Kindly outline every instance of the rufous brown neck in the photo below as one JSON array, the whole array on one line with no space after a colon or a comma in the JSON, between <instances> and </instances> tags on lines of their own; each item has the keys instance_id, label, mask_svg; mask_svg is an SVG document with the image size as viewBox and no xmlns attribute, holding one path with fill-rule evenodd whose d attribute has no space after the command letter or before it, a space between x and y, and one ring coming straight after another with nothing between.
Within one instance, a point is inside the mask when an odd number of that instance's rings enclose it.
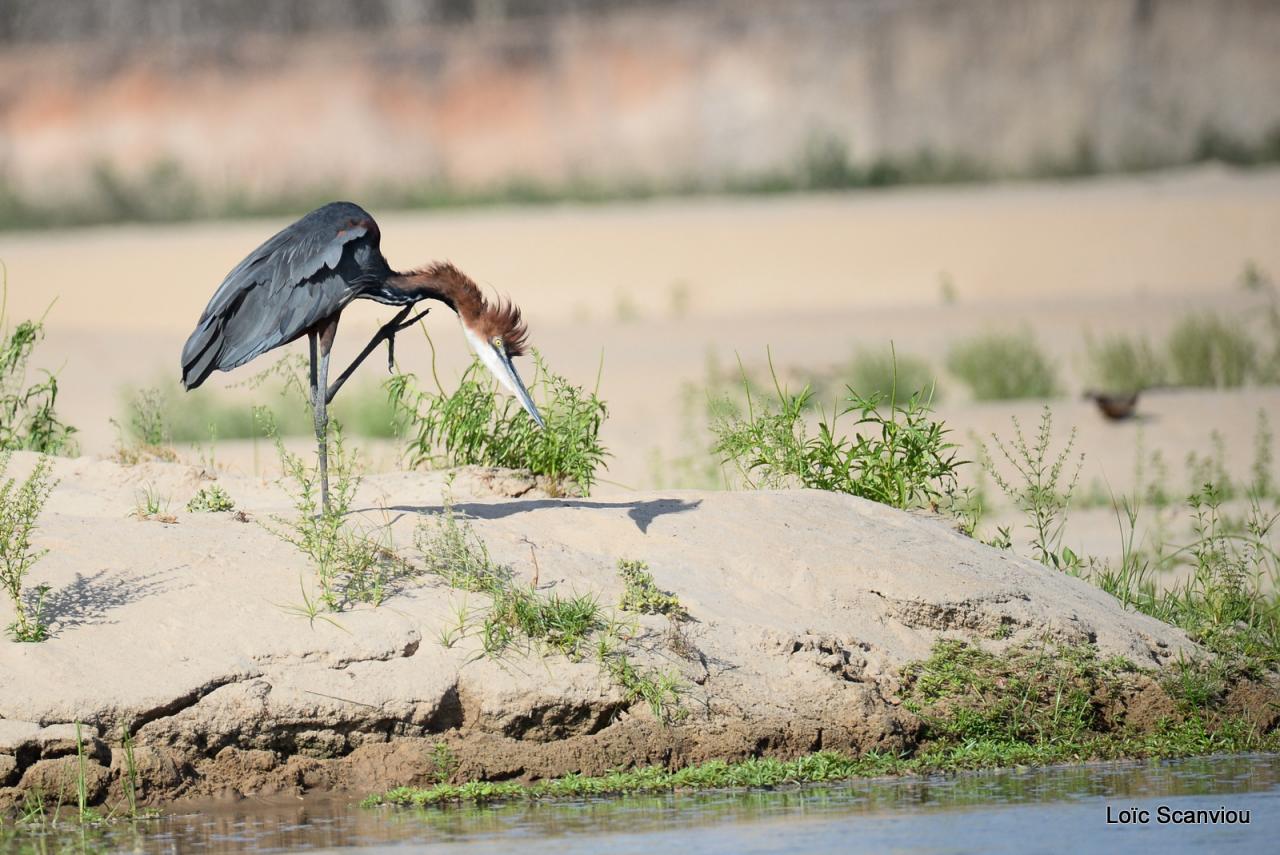
<instances>
[{"instance_id":1,"label":"rufous brown neck","mask_svg":"<svg viewBox=\"0 0 1280 855\"><path fill-rule=\"evenodd\" d=\"M435 299L445 303L457 313L462 323L486 341L500 336L508 356L515 357L524 354L527 338L527 330L518 307L508 301L499 299L490 304L473 280L449 262L436 262L424 268L403 273L394 273L386 279L387 286L415 299Z\"/></svg>"}]
</instances>

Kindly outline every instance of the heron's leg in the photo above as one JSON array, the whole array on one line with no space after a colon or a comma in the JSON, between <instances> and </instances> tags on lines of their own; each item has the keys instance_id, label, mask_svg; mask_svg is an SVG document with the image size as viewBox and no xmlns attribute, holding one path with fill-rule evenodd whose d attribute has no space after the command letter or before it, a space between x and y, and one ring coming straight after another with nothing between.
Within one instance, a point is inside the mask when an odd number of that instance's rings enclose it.
<instances>
[{"instance_id":1,"label":"heron's leg","mask_svg":"<svg viewBox=\"0 0 1280 855\"><path fill-rule=\"evenodd\" d=\"M329 507L327 485L327 449L325 420L323 414L325 410L324 387L320 372L319 337L317 332L313 331L308 333L310 364L310 401L313 413L313 422L317 444L318 465L320 469L322 482L322 510L327 513Z\"/></svg>"},{"instance_id":2,"label":"heron's leg","mask_svg":"<svg viewBox=\"0 0 1280 855\"><path fill-rule=\"evenodd\" d=\"M317 383L315 390L314 418L318 445L318 460L321 484L322 507L326 513L330 510L327 447L328 422L327 409L329 397L326 393L329 363L333 342L336 335L337 320L333 319L313 337L319 348L319 359Z\"/></svg>"},{"instance_id":3,"label":"heron's leg","mask_svg":"<svg viewBox=\"0 0 1280 855\"><path fill-rule=\"evenodd\" d=\"M426 309L409 319L405 320L412 308L411 304L405 307L389 321L383 325L360 353L327 390L326 400L331 401L355 370L376 348L384 340L388 341L389 353L389 366L393 354L394 338L397 333L410 327L429 313L430 309Z\"/></svg>"}]
</instances>

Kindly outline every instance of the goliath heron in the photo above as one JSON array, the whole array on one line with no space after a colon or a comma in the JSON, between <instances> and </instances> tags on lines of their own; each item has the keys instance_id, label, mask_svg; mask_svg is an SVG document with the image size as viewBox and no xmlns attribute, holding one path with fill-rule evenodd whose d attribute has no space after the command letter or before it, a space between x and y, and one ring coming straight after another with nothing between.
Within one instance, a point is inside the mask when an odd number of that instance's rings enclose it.
<instances>
[{"instance_id":1,"label":"goliath heron","mask_svg":"<svg viewBox=\"0 0 1280 855\"><path fill-rule=\"evenodd\" d=\"M197 388L215 369L229 371L265 352L307 335L310 347L310 392L318 450L323 508L329 508L327 461L327 406L358 365L384 340L388 342L388 361L392 362L395 335L418 321L429 309L408 318L418 301L433 299L443 302L457 313L465 338L486 367L515 396L541 428L544 423L511 360L524 352L527 334L519 309L507 301L488 302L474 282L450 263L439 263L404 273L394 271L380 252L380 230L370 214L354 203L334 202L315 210L264 242L227 275L201 316L182 353L182 383L187 390ZM375 336L332 385L328 385L329 359L341 312L352 300L360 298L403 307Z\"/></svg>"}]
</instances>

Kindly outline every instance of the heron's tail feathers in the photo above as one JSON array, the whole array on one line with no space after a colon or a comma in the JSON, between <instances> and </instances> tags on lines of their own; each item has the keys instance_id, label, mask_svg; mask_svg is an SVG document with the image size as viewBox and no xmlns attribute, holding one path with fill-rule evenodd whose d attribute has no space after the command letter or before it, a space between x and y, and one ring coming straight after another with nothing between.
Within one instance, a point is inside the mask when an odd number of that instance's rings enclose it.
<instances>
[{"instance_id":1,"label":"heron's tail feathers","mask_svg":"<svg viewBox=\"0 0 1280 855\"><path fill-rule=\"evenodd\" d=\"M200 386L216 368L220 349L217 331L214 324L202 322L192 334L184 346L182 354L182 382L185 389L189 390Z\"/></svg>"}]
</instances>

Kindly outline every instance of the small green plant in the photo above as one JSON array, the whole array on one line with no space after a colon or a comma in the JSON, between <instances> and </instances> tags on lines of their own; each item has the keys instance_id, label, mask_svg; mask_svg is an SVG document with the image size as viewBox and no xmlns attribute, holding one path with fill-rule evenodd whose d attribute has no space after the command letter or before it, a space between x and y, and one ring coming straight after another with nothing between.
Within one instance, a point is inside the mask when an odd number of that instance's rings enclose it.
<instances>
[{"instance_id":1,"label":"small green plant","mask_svg":"<svg viewBox=\"0 0 1280 855\"><path fill-rule=\"evenodd\" d=\"M135 507L129 514L141 520L153 520L168 523L176 522L176 517L168 513L170 498L163 496L152 484L145 484L141 490L135 492Z\"/></svg>"},{"instance_id":2,"label":"small green plant","mask_svg":"<svg viewBox=\"0 0 1280 855\"><path fill-rule=\"evenodd\" d=\"M441 513L421 518L415 530L414 543L426 572L443 580L450 588L493 595L513 585L513 575L510 568L493 561L484 542L475 532L470 522L460 517L456 511L450 494L445 492Z\"/></svg>"},{"instance_id":3,"label":"small green plant","mask_svg":"<svg viewBox=\"0 0 1280 855\"><path fill-rule=\"evenodd\" d=\"M636 560L620 559L618 563L618 571L624 583L624 589L619 605L622 610L645 614L658 614L667 615L677 619L688 616L675 595L659 589L645 562Z\"/></svg>"},{"instance_id":4,"label":"small green plant","mask_svg":"<svg viewBox=\"0 0 1280 855\"><path fill-rule=\"evenodd\" d=\"M594 596L543 594L532 586L517 583L510 568L492 561L486 546L467 521L459 518L447 491L441 512L421 520L415 533L415 543L425 571L440 578L453 589L482 594L490 598L489 608L477 612L475 618L465 605L456 610L456 624L439 633L442 646L449 647L473 631L478 635L484 655L498 658L510 649L530 646L580 660L590 640L595 638L594 653L601 670L623 689L629 702L644 701L650 705L659 721L667 722L679 705L676 689L679 684L676 676L638 669L626 656L622 633L616 621L608 619Z\"/></svg>"},{"instance_id":5,"label":"small green plant","mask_svg":"<svg viewBox=\"0 0 1280 855\"><path fill-rule=\"evenodd\" d=\"M328 446L329 450L330 502L327 509L320 503L318 466L305 464L301 457L288 451L271 423L269 414L262 412L264 428L275 441L284 476L281 481L294 504L296 516L290 519L274 516L268 529L297 548L312 561L319 587L318 601L327 611L336 612L357 602L380 605L388 594L390 586L410 573L409 568L387 547L373 540L367 533L354 530L344 525L344 518L350 513L359 482L356 455L346 448L340 423L330 418ZM304 605L301 611L314 619L316 603L306 594L304 585Z\"/></svg>"},{"instance_id":6,"label":"small green plant","mask_svg":"<svg viewBox=\"0 0 1280 855\"><path fill-rule=\"evenodd\" d=\"M1168 345L1172 382L1182 386L1211 387L1238 387L1247 382L1253 374L1257 365L1257 345L1243 325L1210 312L1186 315L1169 334Z\"/></svg>"},{"instance_id":7,"label":"small green plant","mask_svg":"<svg viewBox=\"0 0 1280 855\"><path fill-rule=\"evenodd\" d=\"M46 371L42 381L30 385L27 380L27 364L33 352L44 337L43 318L37 321L23 321L10 331L5 307L7 303L7 268L0 261L0 271L3 275L2 295L0 299L0 450L29 450L47 454L66 455L74 454L77 450L76 429L62 422L55 409L59 388L56 374Z\"/></svg>"},{"instance_id":8,"label":"small green plant","mask_svg":"<svg viewBox=\"0 0 1280 855\"><path fill-rule=\"evenodd\" d=\"M200 512L209 513L229 511L234 509L234 502L224 489L220 485L214 484L206 487L202 487L188 503L186 507L188 512L196 513Z\"/></svg>"},{"instance_id":9,"label":"small green plant","mask_svg":"<svg viewBox=\"0 0 1280 855\"><path fill-rule=\"evenodd\" d=\"M1269 274L1255 260L1247 260L1238 277L1239 286L1245 291L1251 293L1266 292L1273 288L1274 284Z\"/></svg>"},{"instance_id":10,"label":"small green plant","mask_svg":"<svg viewBox=\"0 0 1280 855\"><path fill-rule=\"evenodd\" d=\"M432 755L433 775L437 784L447 783L457 770L458 762L454 753L447 743L438 740L433 746Z\"/></svg>"},{"instance_id":11,"label":"small green plant","mask_svg":"<svg viewBox=\"0 0 1280 855\"><path fill-rule=\"evenodd\" d=\"M411 465L438 464L449 466L481 465L523 470L547 477L555 487L573 485L583 495L588 494L607 453L598 438L608 408L595 391L587 392L548 370L535 350L535 379L529 386L547 426L540 429L513 398L496 393L496 383L477 359L467 368L455 392L434 395L418 390L413 375L396 375L387 383L388 395L402 415L409 436L406 454Z\"/></svg>"},{"instance_id":12,"label":"small green plant","mask_svg":"<svg viewBox=\"0 0 1280 855\"><path fill-rule=\"evenodd\" d=\"M173 440L165 416L165 397L157 387L140 389L129 400L130 426L133 436L144 445L154 447L169 446Z\"/></svg>"},{"instance_id":13,"label":"small green plant","mask_svg":"<svg viewBox=\"0 0 1280 855\"><path fill-rule=\"evenodd\" d=\"M1086 338L1088 352L1090 381L1099 391L1114 393L1140 391L1167 383L1168 369L1164 361L1145 336L1132 336L1117 334L1095 340L1091 335Z\"/></svg>"},{"instance_id":14,"label":"small green plant","mask_svg":"<svg viewBox=\"0 0 1280 855\"><path fill-rule=\"evenodd\" d=\"M447 492L441 513L421 520L415 532L414 541L425 571L440 578L451 588L484 594L491 598L490 607L479 616L479 633L485 655L497 656L516 643L534 643L575 658L588 636L603 625L599 606L593 598L585 596L542 595L531 586L517 584L510 568L493 561L486 546L467 521L459 517ZM448 647L470 629L464 625L468 615L459 616L459 626L442 636Z\"/></svg>"},{"instance_id":15,"label":"small green plant","mask_svg":"<svg viewBox=\"0 0 1280 855\"><path fill-rule=\"evenodd\" d=\"M1059 394L1060 388L1056 369L1040 348L1031 332L1026 330L1016 333L990 332L956 344L950 350L947 362L949 370L964 382L977 400L999 400L1029 398L1050 398Z\"/></svg>"},{"instance_id":16,"label":"small green plant","mask_svg":"<svg viewBox=\"0 0 1280 855\"><path fill-rule=\"evenodd\" d=\"M32 538L37 526L37 520L56 482L50 478L51 466L48 457L42 455L27 478L19 485L14 478L6 478L0 486L0 582L12 605L15 617L6 629L17 642L39 642L49 637L42 615L44 601L49 589L45 584L35 587L30 603L26 597L25 579L31 568L47 552L33 547ZM7 471L12 452L0 451L0 475Z\"/></svg>"},{"instance_id":17,"label":"small green plant","mask_svg":"<svg viewBox=\"0 0 1280 855\"><path fill-rule=\"evenodd\" d=\"M127 426L122 426L121 422L111 419L118 435L115 457L123 465L133 465L145 460L177 461L177 454L171 446L172 438L166 415L167 396L156 386L130 392L126 399Z\"/></svg>"},{"instance_id":18,"label":"small green plant","mask_svg":"<svg viewBox=\"0 0 1280 855\"><path fill-rule=\"evenodd\" d=\"M630 703L645 702L656 720L664 725L683 715L684 711L680 705L680 693L683 684L679 677L671 672L637 667L621 649L601 641L597 651L598 659L616 684L621 687Z\"/></svg>"},{"instance_id":19,"label":"small green plant","mask_svg":"<svg viewBox=\"0 0 1280 855\"><path fill-rule=\"evenodd\" d=\"M96 812L91 811L88 805L87 770L81 723L76 720L75 725L77 764L77 793L78 815L79 820L82 824L98 819Z\"/></svg>"},{"instance_id":20,"label":"small green plant","mask_svg":"<svg viewBox=\"0 0 1280 855\"><path fill-rule=\"evenodd\" d=\"M138 805L138 775L133 740L127 724L122 724L122 746L124 757L124 775L121 779L121 783L126 799L130 818L137 818L139 814Z\"/></svg>"},{"instance_id":21,"label":"small green plant","mask_svg":"<svg viewBox=\"0 0 1280 855\"><path fill-rule=\"evenodd\" d=\"M499 655L518 642L531 642L574 659L579 657L581 649L591 634L604 627L602 612L596 599L588 595L559 596L555 593L544 595L527 586L510 586L494 593L491 607L483 617L480 632L484 653L491 656Z\"/></svg>"},{"instance_id":22,"label":"small green plant","mask_svg":"<svg viewBox=\"0 0 1280 855\"><path fill-rule=\"evenodd\" d=\"M1016 475L1005 477L997 468L986 446L981 446L984 467L996 484L1026 517L1031 534L1031 546L1036 559L1047 566L1065 570L1075 570L1081 560L1071 549L1061 544L1069 504L1083 465L1083 454L1079 458L1072 473L1067 476L1068 464L1077 434L1073 429L1064 448L1056 455L1051 455L1052 431L1052 413L1047 405L1042 414L1039 430L1033 441L1028 442L1016 417L1011 417L1015 436L1007 443L992 433L992 440L1006 462L1012 467Z\"/></svg>"},{"instance_id":23,"label":"small green plant","mask_svg":"<svg viewBox=\"0 0 1280 855\"><path fill-rule=\"evenodd\" d=\"M902 509L936 504L956 489L956 446L946 440L947 428L934 418L929 400L916 392L904 405L891 395L887 409L879 396L864 397L849 388L846 408L839 414L821 415L816 436L809 433L805 416L812 393L807 386L798 394L789 393L780 383L769 359L776 398L757 409L748 386L745 418L736 408L724 407L712 426L717 439L714 449L724 462L735 464L745 483L752 488L773 488L793 484L863 497ZM857 414L852 438L843 434L838 423L840 416Z\"/></svg>"}]
</instances>

